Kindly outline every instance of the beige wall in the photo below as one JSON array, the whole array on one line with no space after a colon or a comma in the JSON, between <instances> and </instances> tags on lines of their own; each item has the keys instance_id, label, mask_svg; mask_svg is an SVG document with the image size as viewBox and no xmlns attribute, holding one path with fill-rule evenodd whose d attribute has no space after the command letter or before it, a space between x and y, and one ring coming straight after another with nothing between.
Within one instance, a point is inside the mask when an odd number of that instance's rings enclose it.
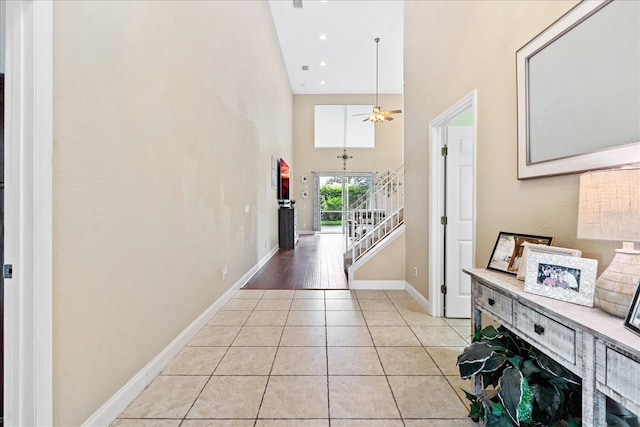
<instances>
[{"instance_id":1,"label":"beige wall","mask_svg":"<svg viewBox=\"0 0 640 427\"><path fill-rule=\"evenodd\" d=\"M311 179L305 184L300 182L300 175L307 174L310 179L312 171L343 174L343 160L336 158L343 153L343 149L314 149L314 105L319 104L373 104L374 95L295 95L293 101L293 164L292 198L296 199L296 206L299 210L299 228L305 232L313 229L313 195L305 200L300 197L300 192L306 189L311 194L314 187ZM354 157L348 161L347 172L377 172L382 173L394 170L402 164L403 122L403 114L396 114L393 121L376 125L375 149L351 149L348 153ZM379 95L379 102L384 110L402 109L402 95ZM370 123L362 123L363 126L374 126Z\"/></svg>"},{"instance_id":2,"label":"beige wall","mask_svg":"<svg viewBox=\"0 0 640 427\"><path fill-rule=\"evenodd\" d=\"M428 298L428 268L429 150L428 123L472 90L477 88L477 201L476 266L485 267L498 232L507 231L556 236L556 245L581 248L586 256L609 262L612 256L611 248L617 246L575 239L579 175L574 175L521 181L517 180L515 51L575 5L575 1L408 1L405 5L404 69L405 73L405 159L407 250L406 279ZM425 272L416 279L411 273L414 266Z\"/></svg>"},{"instance_id":3,"label":"beige wall","mask_svg":"<svg viewBox=\"0 0 640 427\"><path fill-rule=\"evenodd\" d=\"M277 244L277 200L270 183L271 156L291 158L292 98L267 2L66 2L56 1L54 6L54 250L54 419L56 425L80 425L187 326ZM226 264L230 274L223 282L221 271Z\"/></svg>"},{"instance_id":4,"label":"beige wall","mask_svg":"<svg viewBox=\"0 0 640 427\"><path fill-rule=\"evenodd\" d=\"M360 280L376 281L387 280L405 280L405 252L406 240L404 232L402 235L385 247L364 265L354 272L354 280Z\"/></svg>"}]
</instances>

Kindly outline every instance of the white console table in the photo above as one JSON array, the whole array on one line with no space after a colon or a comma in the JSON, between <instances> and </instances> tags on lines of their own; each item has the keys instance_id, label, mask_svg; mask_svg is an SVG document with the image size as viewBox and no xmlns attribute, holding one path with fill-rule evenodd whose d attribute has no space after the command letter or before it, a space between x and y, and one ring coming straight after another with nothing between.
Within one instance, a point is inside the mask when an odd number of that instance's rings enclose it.
<instances>
[{"instance_id":1,"label":"white console table","mask_svg":"<svg viewBox=\"0 0 640 427\"><path fill-rule=\"evenodd\" d=\"M605 426L605 395L621 404L636 415L640 415L640 337L624 327L624 320L610 315L597 308L590 308L524 292L524 283L509 275L484 269L464 269L472 278L472 325L482 326L481 317L483 312L582 378L582 425L586 427L594 426L598 427ZM475 393L480 391L480 378L476 378Z\"/></svg>"}]
</instances>

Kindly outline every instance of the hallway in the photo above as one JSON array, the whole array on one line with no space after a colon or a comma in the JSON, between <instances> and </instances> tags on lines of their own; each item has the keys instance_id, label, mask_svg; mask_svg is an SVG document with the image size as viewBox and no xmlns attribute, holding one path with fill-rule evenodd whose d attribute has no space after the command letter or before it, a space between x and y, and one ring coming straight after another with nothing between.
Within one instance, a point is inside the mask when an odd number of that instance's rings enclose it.
<instances>
[{"instance_id":1,"label":"hallway","mask_svg":"<svg viewBox=\"0 0 640 427\"><path fill-rule=\"evenodd\" d=\"M470 389L470 381L461 381L455 364L457 356L470 339L469 320L432 318L406 291L289 290L240 289L162 372L120 416L113 426L185 427L204 426L361 427L453 427L474 425L468 418L464 395L460 388Z\"/></svg>"},{"instance_id":2,"label":"hallway","mask_svg":"<svg viewBox=\"0 0 640 427\"><path fill-rule=\"evenodd\" d=\"M316 234L314 235L301 235L295 249L279 250L247 283L243 288L248 289L349 289L344 269L344 261L343 256L345 248L344 234Z\"/></svg>"}]
</instances>

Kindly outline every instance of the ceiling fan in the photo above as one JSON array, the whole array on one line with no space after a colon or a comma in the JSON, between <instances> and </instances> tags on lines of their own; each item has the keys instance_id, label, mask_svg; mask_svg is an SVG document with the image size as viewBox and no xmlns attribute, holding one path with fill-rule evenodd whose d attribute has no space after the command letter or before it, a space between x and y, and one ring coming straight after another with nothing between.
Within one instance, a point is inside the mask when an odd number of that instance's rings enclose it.
<instances>
[{"instance_id":1,"label":"ceiling fan","mask_svg":"<svg viewBox=\"0 0 640 427\"><path fill-rule=\"evenodd\" d=\"M397 110L383 111L378 103L378 50L380 38L375 38L374 40L376 44L376 90L375 105L373 109L372 113L358 114L353 116L366 115L368 116L362 121L370 121L374 123L385 121L383 120L390 121L394 119L389 115L400 113L403 111Z\"/></svg>"}]
</instances>

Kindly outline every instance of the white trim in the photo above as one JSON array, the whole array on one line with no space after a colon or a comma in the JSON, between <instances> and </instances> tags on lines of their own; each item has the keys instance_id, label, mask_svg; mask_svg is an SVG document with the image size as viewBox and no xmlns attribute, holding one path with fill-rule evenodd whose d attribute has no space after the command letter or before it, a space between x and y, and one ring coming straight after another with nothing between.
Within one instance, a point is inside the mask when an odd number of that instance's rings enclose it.
<instances>
[{"instance_id":1,"label":"white trim","mask_svg":"<svg viewBox=\"0 0 640 427\"><path fill-rule=\"evenodd\" d=\"M279 250L274 248L228 290L191 323L152 360L81 425L86 426L100 426L109 425L114 422L117 418L140 393L153 381L183 348L210 320L232 296Z\"/></svg>"},{"instance_id":2,"label":"white trim","mask_svg":"<svg viewBox=\"0 0 640 427\"><path fill-rule=\"evenodd\" d=\"M361 257L353 264L349 267L347 271L349 287L352 288L354 284L362 281L356 281L354 277L357 270L366 264L385 248L388 246L398 238L403 235L406 229L406 225L402 224L394 230L375 246Z\"/></svg>"},{"instance_id":3,"label":"white trim","mask_svg":"<svg viewBox=\"0 0 640 427\"><path fill-rule=\"evenodd\" d=\"M299 230L298 233L300 235L314 235L318 232L311 230Z\"/></svg>"},{"instance_id":4,"label":"white trim","mask_svg":"<svg viewBox=\"0 0 640 427\"><path fill-rule=\"evenodd\" d=\"M405 289L421 306L428 313L433 316L433 314L430 310L431 305L428 299L425 297L410 284L407 282L405 282Z\"/></svg>"},{"instance_id":5,"label":"white trim","mask_svg":"<svg viewBox=\"0 0 640 427\"><path fill-rule=\"evenodd\" d=\"M429 226L430 230L429 255L430 262L429 277L429 293L431 297L429 309L425 308L432 315L440 318L443 314L443 298L440 289L443 279L443 255L441 249L443 247L444 235L442 226L440 222L441 214L444 210L444 200L440 191L443 187L443 179L444 171L442 166L440 150L446 137L445 129L447 124L466 110L470 108L472 113L473 130L472 134L474 150L473 159L474 168L473 175L473 187L472 192L474 201L473 212L472 233L474 237L472 247L472 259L475 260L476 248L475 238L476 234L476 222L477 214L476 210L477 160L477 91L473 90L429 123L430 165L431 173L429 187L430 200L429 207Z\"/></svg>"},{"instance_id":6,"label":"white trim","mask_svg":"<svg viewBox=\"0 0 640 427\"><path fill-rule=\"evenodd\" d=\"M52 1L6 2L6 99L5 157L6 161L5 220L5 262L13 265L13 279L5 280L5 392L4 419L5 425L53 425L52 382L52 21Z\"/></svg>"},{"instance_id":7,"label":"white trim","mask_svg":"<svg viewBox=\"0 0 640 427\"><path fill-rule=\"evenodd\" d=\"M349 289L354 290L405 290L405 286L406 282L403 280L356 280L349 283Z\"/></svg>"},{"instance_id":8,"label":"white trim","mask_svg":"<svg viewBox=\"0 0 640 427\"><path fill-rule=\"evenodd\" d=\"M152 360L81 425L86 426L107 426L112 424L117 418L135 399L164 369L186 345L211 319L221 308L237 291L240 287L239 282L234 285L210 306L188 326Z\"/></svg>"}]
</instances>

